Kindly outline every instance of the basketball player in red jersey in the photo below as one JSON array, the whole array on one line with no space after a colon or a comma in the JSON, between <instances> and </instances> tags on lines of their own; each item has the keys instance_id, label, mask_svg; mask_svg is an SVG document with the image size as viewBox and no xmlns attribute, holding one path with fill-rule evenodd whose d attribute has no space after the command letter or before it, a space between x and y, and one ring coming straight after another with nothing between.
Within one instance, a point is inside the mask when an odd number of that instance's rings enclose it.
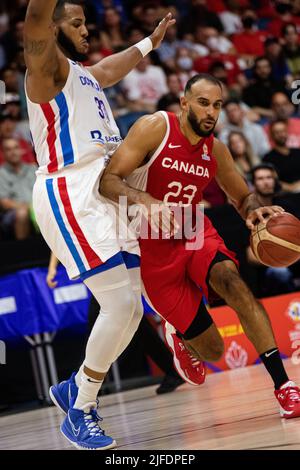
<instances>
[{"instance_id":1,"label":"basketball player in red jersey","mask_svg":"<svg viewBox=\"0 0 300 470\"><path fill-rule=\"evenodd\" d=\"M148 217L152 227L166 231L167 222L171 220L171 230L168 235L152 238L140 238L142 279L145 287L145 293L154 308L174 327L174 331L167 331L168 344L178 344L175 338L179 337L199 360L217 361L223 353L223 341L203 302L203 293L207 296L213 291L235 310L247 336L254 346L274 382L275 394L280 406L280 413L283 418L300 417L300 389L288 378L281 359L267 313L262 306L254 297L240 276L235 255L228 250L208 218L204 215L204 247L188 248L187 239L176 237L177 224L176 217L172 216L171 205L191 207L195 214L197 205L201 202L203 190L214 177L245 220L248 228L252 229L257 221L281 213L283 209L277 206L261 207L255 195L249 192L247 185L236 170L228 148L213 136L213 131L219 116L222 105L222 90L220 82L209 75L201 74L193 77L188 81L181 102L182 111L178 117L172 113L157 112L153 115L143 117L134 124L127 137L114 154L101 181L100 190L103 195L115 201L121 196L126 196L129 204L138 204L150 215L152 206L160 207L155 216Z\"/></svg>"}]
</instances>

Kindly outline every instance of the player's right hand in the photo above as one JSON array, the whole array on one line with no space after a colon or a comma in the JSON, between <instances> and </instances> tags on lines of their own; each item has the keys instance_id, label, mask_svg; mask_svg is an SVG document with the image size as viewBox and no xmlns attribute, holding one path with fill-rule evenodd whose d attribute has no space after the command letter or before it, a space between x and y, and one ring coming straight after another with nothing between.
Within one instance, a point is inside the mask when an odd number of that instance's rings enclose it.
<instances>
[{"instance_id":1,"label":"player's right hand","mask_svg":"<svg viewBox=\"0 0 300 470\"><path fill-rule=\"evenodd\" d=\"M167 204L161 201L154 198L146 193L141 206L143 215L145 216L154 232L157 233L161 230L166 238L170 238L176 234L179 229L179 226L175 219L173 211L169 208Z\"/></svg>"},{"instance_id":2,"label":"player's right hand","mask_svg":"<svg viewBox=\"0 0 300 470\"><path fill-rule=\"evenodd\" d=\"M49 269L48 272L46 280L47 284L49 288L53 289L57 286L58 282L53 280L55 279L57 273L56 269Z\"/></svg>"}]
</instances>

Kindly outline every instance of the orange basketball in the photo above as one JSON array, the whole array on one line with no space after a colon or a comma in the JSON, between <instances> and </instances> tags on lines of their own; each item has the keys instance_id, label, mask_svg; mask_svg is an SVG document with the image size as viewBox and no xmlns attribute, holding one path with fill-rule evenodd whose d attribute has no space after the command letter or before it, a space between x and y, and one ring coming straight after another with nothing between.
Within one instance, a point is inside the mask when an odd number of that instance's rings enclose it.
<instances>
[{"instance_id":1,"label":"orange basketball","mask_svg":"<svg viewBox=\"0 0 300 470\"><path fill-rule=\"evenodd\" d=\"M283 213L275 217L268 218L265 222L262 222L256 225L252 232L250 240L251 247L255 255L259 261L268 266L275 267L287 267L294 263L300 259L300 221L294 216L288 213Z\"/></svg>"}]
</instances>

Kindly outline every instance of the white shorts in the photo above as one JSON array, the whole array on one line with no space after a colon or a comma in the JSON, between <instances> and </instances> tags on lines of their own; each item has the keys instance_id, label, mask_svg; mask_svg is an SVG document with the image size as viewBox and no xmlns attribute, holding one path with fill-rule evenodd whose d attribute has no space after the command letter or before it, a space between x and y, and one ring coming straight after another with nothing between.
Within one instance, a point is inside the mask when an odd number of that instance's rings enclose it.
<instances>
[{"instance_id":1,"label":"white shorts","mask_svg":"<svg viewBox=\"0 0 300 470\"><path fill-rule=\"evenodd\" d=\"M139 254L138 242L132 239L128 242L124 239L121 243L116 233L116 224L113 215L113 210L108 203L98 192L101 168L96 160L86 168L74 169L69 168L58 175L46 175L38 174L33 191L33 208L41 233L51 250L65 267L70 278L74 279L93 269L97 268L121 251L127 251L133 254Z\"/></svg>"}]
</instances>

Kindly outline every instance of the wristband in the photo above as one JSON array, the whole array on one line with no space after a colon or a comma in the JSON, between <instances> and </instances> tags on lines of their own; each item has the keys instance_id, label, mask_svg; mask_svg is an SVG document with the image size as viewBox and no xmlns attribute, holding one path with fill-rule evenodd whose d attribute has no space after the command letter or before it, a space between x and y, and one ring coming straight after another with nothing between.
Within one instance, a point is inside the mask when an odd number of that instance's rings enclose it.
<instances>
[{"instance_id":1,"label":"wristband","mask_svg":"<svg viewBox=\"0 0 300 470\"><path fill-rule=\"evenodd\" d=\"M153 50L153 45L151 39L148 37L145 38L136 44L135 45L140 51L143 57L144 57Z\"/></svg>"}]
</instances>

